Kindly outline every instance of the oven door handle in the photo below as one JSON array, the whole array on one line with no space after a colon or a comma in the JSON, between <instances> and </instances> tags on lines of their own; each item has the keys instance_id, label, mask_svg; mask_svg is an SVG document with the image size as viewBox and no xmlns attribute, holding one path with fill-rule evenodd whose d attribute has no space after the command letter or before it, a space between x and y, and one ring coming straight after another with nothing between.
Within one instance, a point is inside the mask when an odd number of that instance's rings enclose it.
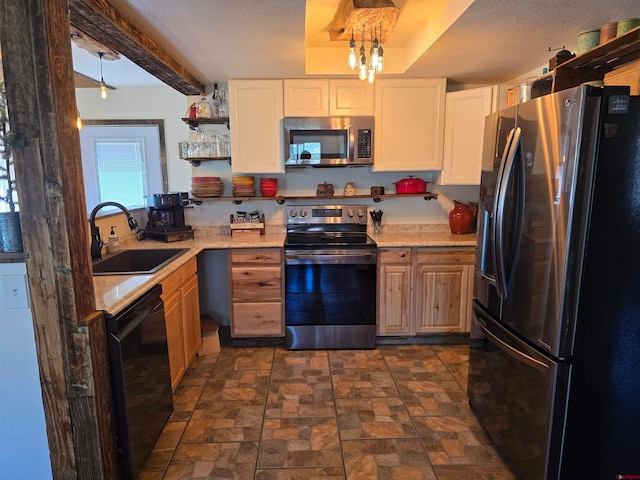
<instances>
[{"instance_id":1,"label":"oven door handle","mask_svg":"<svg viewBox=\"0 0 640 480\"><path fill-rule=\"evenodd\" d=\"M323 252L313 251L315 252L293 253L287 252L285 256L285 264L293 265L296 264L375 264L377 260L377 253L375 252L342 253L330 252Z\"/></svg>"}]
</instances>

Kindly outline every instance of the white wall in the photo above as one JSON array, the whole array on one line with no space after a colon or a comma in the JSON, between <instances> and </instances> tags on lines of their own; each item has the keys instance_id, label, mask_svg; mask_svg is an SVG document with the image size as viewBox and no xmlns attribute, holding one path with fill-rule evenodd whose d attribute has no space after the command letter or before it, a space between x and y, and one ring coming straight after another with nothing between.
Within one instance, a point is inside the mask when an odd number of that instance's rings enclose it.
<instances>
[{"instance_id":1,"label":"white wall","mask_svg":"<svg viewBox=\"0 0 640 480\"><path fill-rule=\"evenodd\" d=\"M32 317L28 298L25 264L19 263L0 264L0 348L0 477L5 480L39 479L43 480L52 478L52 474L39 375Z\"/></svg>"}]
</instances>

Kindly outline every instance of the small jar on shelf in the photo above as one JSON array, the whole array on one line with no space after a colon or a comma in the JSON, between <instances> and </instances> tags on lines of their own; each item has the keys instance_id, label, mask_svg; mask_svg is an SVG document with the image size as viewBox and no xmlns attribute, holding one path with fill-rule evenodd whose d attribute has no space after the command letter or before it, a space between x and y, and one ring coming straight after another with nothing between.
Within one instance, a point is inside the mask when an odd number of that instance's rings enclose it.
<instances>
[{"instance_id":1,"label":"small jar on shelf","mask_svg":"<svg viewBox=\"0 0 640 480\"><path fill-rule=\"evenodd\" d=\"M207 101L205 93L201 93L201 98L196 104L196 114L197 118L212 118L212 108L211 104Z\"/></svg>"}]
</instances>

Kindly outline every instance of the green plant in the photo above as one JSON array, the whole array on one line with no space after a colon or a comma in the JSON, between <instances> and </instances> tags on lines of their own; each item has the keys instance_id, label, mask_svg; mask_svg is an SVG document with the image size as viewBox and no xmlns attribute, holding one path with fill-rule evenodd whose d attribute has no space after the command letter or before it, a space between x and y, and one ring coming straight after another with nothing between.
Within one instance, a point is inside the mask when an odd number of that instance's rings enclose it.
<instances>
[{"instance_id":1,"label":"green plant","mask_svg":"<svg viewBox=\"0 0 640 480\"><path fill-rule=\"evenodd\" d=\"M19 143L16 139L14 133L10 131L7 110L5 86L4 81L0 81L0 201L7 204L10 212L17 212L18 206L15 181L13 177L13 149Z\"/></svg>"}]
</instances>

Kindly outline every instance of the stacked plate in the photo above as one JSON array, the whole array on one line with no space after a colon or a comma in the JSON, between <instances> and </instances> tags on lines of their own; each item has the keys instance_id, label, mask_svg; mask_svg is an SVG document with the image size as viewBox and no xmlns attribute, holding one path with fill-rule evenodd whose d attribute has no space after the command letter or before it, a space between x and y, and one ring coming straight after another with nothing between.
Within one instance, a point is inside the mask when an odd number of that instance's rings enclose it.
<instances>
[{"instance_id":1,"label":"stacked plate","mask_svg":"<svg viewBox=\"0 0 640 480\"><path fill-rule=\"evenodd\" d=\"M233 187L233 196L248 197L255 196L255 182L253 176L239 175L232 175Z\"/></svg>"},{"instance_id":2,"label":"stacked plate","mask_svg":"<svg viewBox=\"0 0 640 480\"><path fill-rule=\"evenodd\" d=\"M192 195L195 197L205 198L210 197L220 197L222 194L224 189L224 185L220 178L221 177L192 177Z\"/></svg>"}]
</instances>

